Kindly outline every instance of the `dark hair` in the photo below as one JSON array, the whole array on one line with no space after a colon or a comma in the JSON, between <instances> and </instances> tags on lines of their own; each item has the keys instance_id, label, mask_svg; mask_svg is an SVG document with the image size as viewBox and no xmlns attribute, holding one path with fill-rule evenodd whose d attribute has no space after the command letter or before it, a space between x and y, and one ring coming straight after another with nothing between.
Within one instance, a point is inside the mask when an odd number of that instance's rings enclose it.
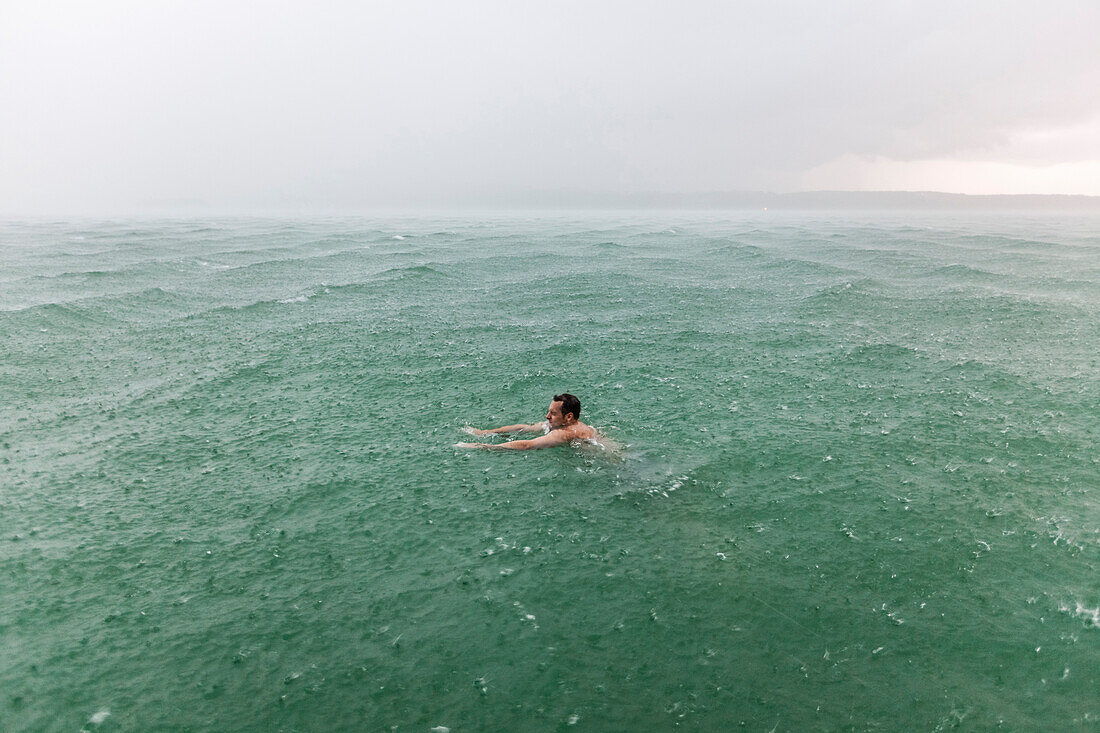
<instances>
[{"instance_id":1,"label":"dark hair","mask_svg":"<svg viewBox=\"0 0 1100 733\"><path fill-rule=\"evenodd\" d=\"M562 415L572 413L575 419L579 419L581 408L579 399L574 395L567 393L553 396L553 401L558 401L562 402Z\"/></svg>"}]
</instances>

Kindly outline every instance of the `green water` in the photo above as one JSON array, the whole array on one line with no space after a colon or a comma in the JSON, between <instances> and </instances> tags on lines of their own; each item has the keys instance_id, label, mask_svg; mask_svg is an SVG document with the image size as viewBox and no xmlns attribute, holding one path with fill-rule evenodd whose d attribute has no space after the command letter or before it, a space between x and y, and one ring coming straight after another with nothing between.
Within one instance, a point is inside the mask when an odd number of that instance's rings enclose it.
<instances>
[{"instance_id":1,"label":"green water","mask_svg":"<svg viewBox=\"0 0 1100 733\"><path fill-rule=\"evenodd\" d=\"M1096 730L1100 724L1100 219L1012 216L650 214L314 220L7 222L0 225L0 723L2 731L489 731ZM567 390L582 398L583 419L626 447L620 457L563 449L510 454L455 450L462 428L541 420L551 395Z\"/></svg>"}]
</instances>

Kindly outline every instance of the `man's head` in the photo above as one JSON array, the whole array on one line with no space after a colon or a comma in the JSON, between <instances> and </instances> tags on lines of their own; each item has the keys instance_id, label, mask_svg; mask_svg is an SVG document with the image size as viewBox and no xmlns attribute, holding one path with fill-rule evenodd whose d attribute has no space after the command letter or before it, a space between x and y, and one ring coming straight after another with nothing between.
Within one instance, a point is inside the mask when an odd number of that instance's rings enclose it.
<instances>
[{"instance_id":1,"label":"man's head","mask_svg":"<svg viewBox=\"0 0 1100 733\"><path fill-rule=\"evenodd\" d=\"M553 396L546 418L550 426L554 428L568 425L576 422L579 418L581 408L579 399L573 395L568 393Z\"/></svg>"}]
</instances>

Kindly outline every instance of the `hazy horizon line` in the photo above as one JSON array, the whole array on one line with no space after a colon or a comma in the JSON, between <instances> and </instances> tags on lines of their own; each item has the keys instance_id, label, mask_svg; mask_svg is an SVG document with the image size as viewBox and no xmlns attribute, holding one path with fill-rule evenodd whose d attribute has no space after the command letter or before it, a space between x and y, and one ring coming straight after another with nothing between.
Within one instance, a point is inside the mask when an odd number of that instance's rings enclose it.
<instances>
[{"instance_id":1,"label":"hazy horizon line","mask_svg":"<svg viewBox=\"0 0 1100 733\"><path fill-rule=\"evenodd\" d=\"M974 194L940 191L822 189L786 192L743 190L680 192L638 191L634 192L590 191L579 189L530 189L517 191L477 192L465 195L424 195L402 199L326 202L297 200L220 203L194 199L148 201L126 208L107 207L66 210L0 211L3 219L152 217L161 216L271 216L346 215L424 211L452 212L484 210L541 211L586 210L728 210L732 211L865 210L920 210L1071 211L1100 213L1100 196L1085 194Z\"/></svg>"}]
</instances>

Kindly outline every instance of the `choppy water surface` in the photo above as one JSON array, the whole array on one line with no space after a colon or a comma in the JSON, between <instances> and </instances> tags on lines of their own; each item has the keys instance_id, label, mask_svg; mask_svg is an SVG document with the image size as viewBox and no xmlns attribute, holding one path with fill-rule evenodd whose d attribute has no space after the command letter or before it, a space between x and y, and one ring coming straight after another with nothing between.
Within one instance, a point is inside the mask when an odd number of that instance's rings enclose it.
<instances>
[{"instance_id":1,"label":"choppy water surface","mask_svg":"<svg viewBox=\"0 0 1100 733\"><path fill-rule=\"evenodd\" d=\"M1084 217L612 215L284 221L3 223L0 234L0 724L7 731L494 730L784 730L1093 729L1100 724L1100 430L1100 221ZM514 454L456 451L462 428L540 419L552 393L579 394L586 420L626 447L620 458L567 449Z\"/></svg>"}]
</instances>

